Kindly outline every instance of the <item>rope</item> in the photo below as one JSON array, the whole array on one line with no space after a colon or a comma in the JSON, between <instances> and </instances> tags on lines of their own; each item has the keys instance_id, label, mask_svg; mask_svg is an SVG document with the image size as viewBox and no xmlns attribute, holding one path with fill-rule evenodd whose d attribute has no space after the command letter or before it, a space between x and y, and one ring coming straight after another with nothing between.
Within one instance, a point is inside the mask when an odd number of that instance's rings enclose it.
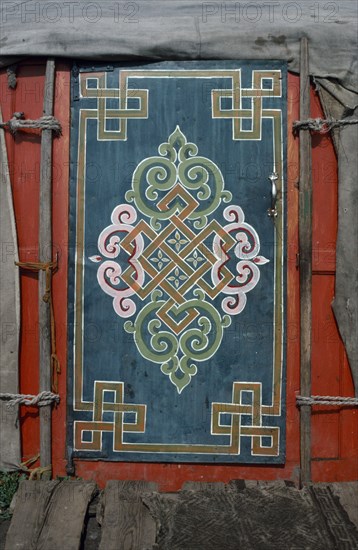
<instances>
[{"instance_id":1,"label":"rope","mask_svg":"<svg viewBox=\"0 0 358 550\"><path fill-rule=\"evenodd\" d=\"M15 464L11 466L15 466L15 470L18 470L27 474L29 480L40 480L42 475L49 471L52 475L52 464L45 466L39 466L34 468L30 468L30 466L38 461L40 457L40 453L39 453L25 461L24 461L19 464Z\"/></svg>"},{"instance_id":2,"label":"rope","mask_svg":"<svg viewBox=\"0 0 358 550\"><path fill-rule=\"evenodd\" d=\"M310 130L324 134L328 133L333 129L337 127L354 124L358 124L358 119L343 119L339 120L333 119L325 119L317 118L315 119L308 119L304 121L295 121L293 124L293 130L294 134L298 134L300 130Z\"/></svg>"},{"instance_id":3,"label":"rope","mask_svg":"<svg viewBox=\"0 0 358 550\"><path fill-rule=\"evenodd\" d=\"M296 400L298 406L306 405L310 406L315 405L319 405L352 406L358 406L358 398L349 397L333 396L310 396L308 397L297 395Z\"/></svg>"},{"instance_id":4,"label":"rope","mask_svg":"<svg viewBox=\"0 0 358 550\"><path fill-rule=\"evenodd\" d=\"M45 293L43 297L43 301L47 303L49 302L51 295L51 282L52 270L57 270L57 261L52 262L15 262L15 265L21 268L35 272L44 271L46 272L46 282Z\"/></svg>"},{"instance_id":5,"label":"rope","mask_svg":"<svg viewBox=\"0 0 358 550\"><path fill-rule=\"evenodd\" d=\"M52 466L51 464L47 466L40 466L36 468L30 470L29 480L40 480L42 475L47 472L52 472Z\"/></svg>"},{"instance_id":6,"label":"rope","mask_svg":"<svg viewBox=\"0 0 358 550\"><path fill-rule=\"evenodd\" d=\"M28 465L30 465L34 463L40 458L40 454L38 454L24 462L20 463L20 465L19 469L29 474L29 480L37 480L41 479L42 474L49 471L52 472L52 465L35 467L36 468L28 468Z\"/></svg>"},{"instance_id":7,"label":"rope","mask_svg":"<svg viewBox=\"0 0 358 550\"><path fill-rule=\"evenodd\" d=\"M32 471L28 468L28 465L30 465L34 463L40 458L40 454L38 452L38 454L32 457L25 461L20 463L20 469L24 471L28 472Z\"/></svg>"},{"instance_id":8,"label":"rope","mask_svg":"<svg viewBox=\"0 0 358 550\"><path fill-rule=\"evenodd\" d=\"M51 359L52 385L52 391L57 394L58 390L58 376L61 371L61 366L56 351L56 334L54 312L52 296L52 286L51 284L53 271L57 269L58 265L57 260L52 262L15 262L15 265L21 268L36 272L45 271L46 275L46 282L45 293L43 297L43 302L49 303L50 309L51 346Z\"/></svg>"},{"instance_id":9,"label":"rope","mask_svg":"<svg viewBox=\"0 0 358 550\"><path fill-rule=\"evenodd\" d=\"M36 406L40 407L50 405L54 403L58 404L60 401L60 397L59 395L49 391L44 391L36 395L26 394L22 394L0 393L0 400L8 401L7 406L10 407L14 407L17 405Z\"/></svg>"},{"instance_id":10,"label":"rope","mask_svg":"<svg viewBox=\"0 0 358 550\"><path fill-rule=\"evenodd\" d=\"M0 123L0 128L7 129L14 135L17 131L22 130L31 129L50 130L54 131L55 135L60 135L62 130L60 122L54 117L49 115L43 116L38 119L33 120L31 119L23 119L23 113L15 113L9 121L4 123Z\"/></svg>"}]
</instances>

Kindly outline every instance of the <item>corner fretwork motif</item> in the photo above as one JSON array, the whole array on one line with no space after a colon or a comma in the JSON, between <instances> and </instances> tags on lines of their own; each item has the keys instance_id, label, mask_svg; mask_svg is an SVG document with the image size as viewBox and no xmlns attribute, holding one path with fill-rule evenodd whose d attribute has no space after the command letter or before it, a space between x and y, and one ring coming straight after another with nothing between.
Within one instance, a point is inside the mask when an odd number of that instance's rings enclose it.
<instances>
[{"instance_id":1,"label":"corner fretwork motif","mask_svg":"<svg viewBox=\"0 0 358 550\"><path fill-rule=\"evenodd\" d=\"M99 141L108 140L127 140L127 123L132 119L147 119L149 115L149 93L148 89L135 88L130 85L131 81L137 82L145 78L173 77L178 78L204 78L208 76L208 71L199 70L195 71L128 71L122 70L120 74L119 88L107 88L107 73L102 72L80 75L80 98L93 98L97 100L97 109L88 114L91 118L95 116L98 121L98 128L97 137ZM241 84L241 70L217 70L209 71L211 79L217 77L231 80L231 89L211 89L211 107L213 119L232 119L232 140L260 140L262 133L262 118L274 118L280 115L280 111L263 107L265 99L281 97L282 93L280 71L270 71L256 70L252 71L252 88L244 88ZM118 125L118 130L106 129L107 121L112 121ZM118 103L118 108L109 107L109 101L115 99Z\"/></svg>"},{"instance_id":2,"label":"corner fretwork motif","mask_svg":"<svg viewBox=\"0 0 358 550\"><path fill-rule=\"evenodd\" d=\"M264 426L262 422L261 383L233 382L232 403L212 403L212 416L211 431L212 435L226 435L229 439L229 445L197 445L169 444L165 445L151 444L133 444L125 441L125 433L145 433L147 409L145 404L130 404L124 402L124 382L112 382L94 381L94 400L93 421L75 421L75 448L88 451L102 451L102 433L111 433L113 437L113 451L118 452L174 452L206 454L215 453L240 455L240 442L242 437L251 439L251 451L253 456L277 456L279 449L279 427ZM230 417L230 424L220 422L223 414ZM244 423L243 418L250 421Z\"/></svg>"}]
</instances>

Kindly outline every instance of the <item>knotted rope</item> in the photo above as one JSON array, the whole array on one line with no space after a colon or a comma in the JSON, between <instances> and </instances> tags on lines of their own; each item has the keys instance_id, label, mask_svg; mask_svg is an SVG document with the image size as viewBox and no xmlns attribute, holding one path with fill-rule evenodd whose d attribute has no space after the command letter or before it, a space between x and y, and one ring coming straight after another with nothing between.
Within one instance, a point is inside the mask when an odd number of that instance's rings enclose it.
<instances>
[{"instance_id":1,"label":"knotted rope","mask_svg":"<svg viewBox=\"0 0 358 550\"><path fill-rule=\"evenodd\" d=\"M300 130L310 130L324 134L328 133L333 129L339 127L358 123L358 119L339 119L341 120L333 119L323 119L319 118L313 119L312 118L302 121L297 121L293 122L293 132L296 136Z\"/></svg>"},{"instance_id":2,"label":"knotted rope","mask_svg":"<svg viewBox=\"0 0 358 550\"><path fill-rule=\"evenodd\" d=\"M50 391L43 391L37 395L25 394L0 393L0 400L7 401L7 405L9 408L17 405L36 406L40 407L50 405L53 403L59 404L60 400L60 396Z\"/></svg>"},{"instance_id":3,"label":"knotted rope","mask_svg":"<svg viewBox=\"0 0 358 550\"><path fill-rule=\"evenodd\" d=\"M55 117L48 115L43 116L38 119L23 119L23 113L15 113L9 121L4 123L0 123L0 128L7 129L14 135L17 131L30 129L51 130L57 135L61 135L61 124Z\"/></svg>"},{"instance_id":4,"label":"knotted rope","mask_svg":"<svg viewBox=\"0 0 358 550\"><path fill-rule=\"evenodd\" d=\"M51 464L47 466L40 466L36 468L30 470L29 480L40 480L41 478L44 473L48 472L52 473L52 464Z\"/></svg>"},{"instance_id":5,"label":"knotted rope","mask_svg":"<svg viewBox=\"0 0 358 550\"><path fill-rule=\"evenodd\" d=\"M51 464L47 466L40 466L33 468L29 468L28 466L34 463L40 458L40 454L38 454L33 457L21 463L19 467L20 470L29 474L29 480L37 480L41 479L42 474L46 473L47 472L52 472L52 466Z\"/></svg>"},{"instance_id":6,"label":"knotted rope","mask_svg":"<svg viewBox=\"0 0 358 550\"><path fill-rule=\"evenodd\" d=\"M19 468L20 469L25 472L31 472L31 470L28 466L35 463L40 457L40 455L39 453L25 461L20 463Z\"/></svg>"},{"instance_id":7,"label":"knotted rope","mask_svg":"<svg viewBox=\"0 0 358 550\"><path fill-rule=\"evenodd\" d=\"M347 406L358 406L358 398L349 397L333 396L312 396L306 397L298 395L296 397L296 402L298 406L307 405L309 406L318 405Z\"/></svg>"},{"instance_id":8,"label":"knotted rope","mask_svg":"<svg viewBox=\"0 0 358 550\"><path fill-rule=\"evenodd\" d=\"M43 297L43 302L49 303L50 309L51 346L51 361L52 383L52 391L57 394L58 390L58 376L61 371L60 363L56 351L56 334L54 312L52 296L52 286L51 284L53 271L58 268L57 260L52 262L15 262L15 265L21 268L36 272L45 271L46 275L46 282L45 293Z\"/></svg>"}]
</instances>

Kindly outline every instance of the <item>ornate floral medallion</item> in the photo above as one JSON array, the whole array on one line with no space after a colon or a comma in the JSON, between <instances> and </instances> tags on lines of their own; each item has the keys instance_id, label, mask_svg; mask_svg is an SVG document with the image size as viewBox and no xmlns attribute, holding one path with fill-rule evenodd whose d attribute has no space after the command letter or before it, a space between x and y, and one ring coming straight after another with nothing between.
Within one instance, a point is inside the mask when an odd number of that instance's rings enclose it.
<instances>
[{"instance_id":1,"label":"ornate floral medallion","mask_svg":"<svg viewBox=\"0 0 358 550\"><path fill-rule=\"evenodd\" d=\"M169 377L180 394L197 372L198 363L206 361L217 352L222 342L223 332L231 323L231 317L242 312L246 305L247 295L259 282L260 274L259 266L269 261L260 254L260 242L256 230L245 221L245 216L240 206L230 204L233 195L225 189L224 178L218 166L211 160L198 154L198 146L189 142L178 126L165 142L158 147L159 156L147 158L138 164L133 174L132 187L126 194L127 204L120 204L113 210L111 218L112 223L101 232L98 241L99 254L89 259L100 263L97 274L99 286L113 298L113 307L118 316L127 319L124 324L125 331L132 334L138 350L145 359L161 366L161 371ZM223 211L223 224L211 216L224 203L229 204ZM221 294L221 308L215 307L213 301ZM144 216L138 222L138 211Z\"/></svg>"}]
</instances>

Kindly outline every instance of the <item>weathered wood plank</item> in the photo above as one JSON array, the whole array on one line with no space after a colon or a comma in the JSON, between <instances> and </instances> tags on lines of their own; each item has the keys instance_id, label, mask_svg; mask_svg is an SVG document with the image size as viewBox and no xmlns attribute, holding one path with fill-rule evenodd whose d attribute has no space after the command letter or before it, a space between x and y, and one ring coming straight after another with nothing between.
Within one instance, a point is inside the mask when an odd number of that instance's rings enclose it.
<instances>
[{"instance_id":1,"label":"weathered wood plank","mask_svg":"<svg viewBox=\"0 0 358 550\"><path fill-rule=\"evenodd\" d=\"M16 497L16 502L14 512L6 539L5 550L31 550L37 548L37 540L43 524L51 497L59 481L23 481L20 485Z\"/></svg>"},{"instance_id":2,"label":"weathered wood plank","mask_svg":"<svg viewBox=\"0 0 358 550\"><path fill-rule=\"evenodd\" d=\"M52 185L52 130L43 130L41 137L40 193L39 202L40 206L39 225L39 262L48 262L52 260ZM43 299L46 289L46 271L39 271L39 322L41 337L39 341L39 379L40 391L51 391L51 347L50 324L50 310L49 303L45 303ZM41 466L49 466L51 462L51 405L40 408L40 460ZM55 70L55 63L54 59L48 59L46 66L46 73L44 93L44 106L43 111L44 115L53 115L53 105Z\"/></svg>"},{"instance_id":3,"label":"weathered wood plank","mask_svg":"<svg viewBox=\"0 0 358 550\"><path fill-rule=\"evenodd\" d=\"M208 493L216 493L225 492L226 488L225 483L221 482L200 482L186 481L182 487L182 491L196 491L196 492L200 491Z\"/></svg>"},{"instance_id":4,"label":"weathered wood plank","mask_svg":"<svg viewBox=\"0 0 358 550\"><path fill-rule=\"evenodd\" d=\"M48 508L48 511L38 539L36 549L41 550L78 550L80 545L85 516L89 503L96 490L96 483L88 481L63 481L55 490Z\"/></svg>"},{"instance_id":5,"label":"weathered wood plank","mask_svg":"<svg viewBox=\"0 0 358 550\"><path fill-rule=\"evenodd\" d=\"M102 527L102 534L100 550L138 550L150 548L155 544L157 531L156 522L152 517L148 509L143 503L141 497L145 493L154 492L158 490L157 484L153 482L137 481L109 481L106 486L104 497L104 513Z\"/></svg>"},{"instance_id":6,"label":"weathered wood plank","mask_svg":"<svg viewBox=\"0 0 358 550\"><path fill-rule=\"evenodd\" d=\"M0 317L2 321L2 333L0 363L0 393L19 393L19 373L18 364L20 317L20 297L18 268L14 262L18 260L18 252L16 228L7 152L4 132L1 128L0 133L0 229L3 252L0 264ZM16 468L20 462L21 453L20 446L20 430L17 422L18 406L9 408L5 402L1 400L0 405L0 469L7 469ZM0 122L3 122L1 108L0 109Z\"/></svg>"},{"instance_id":7,"label":"weathered wood plank","mask_svg":"<svg viewBox=\"0 0 358 550\"><path fill-rule=\"evenodd\" d=\"M300 332L301 336L300 345L300 390L302 396L309 396L311 392L311 355L312 309L312 218L311 143L311 138L309 130L300 130L300 171L299 194L299 235L300 257ZM309 482L311 478L311 411L310 406L301 406L300 427L301 483ZM301 38L300 76L300 120L307 120L310 116L310 88L308 42L306 38Z\"/></svg>"}]
</instances>

